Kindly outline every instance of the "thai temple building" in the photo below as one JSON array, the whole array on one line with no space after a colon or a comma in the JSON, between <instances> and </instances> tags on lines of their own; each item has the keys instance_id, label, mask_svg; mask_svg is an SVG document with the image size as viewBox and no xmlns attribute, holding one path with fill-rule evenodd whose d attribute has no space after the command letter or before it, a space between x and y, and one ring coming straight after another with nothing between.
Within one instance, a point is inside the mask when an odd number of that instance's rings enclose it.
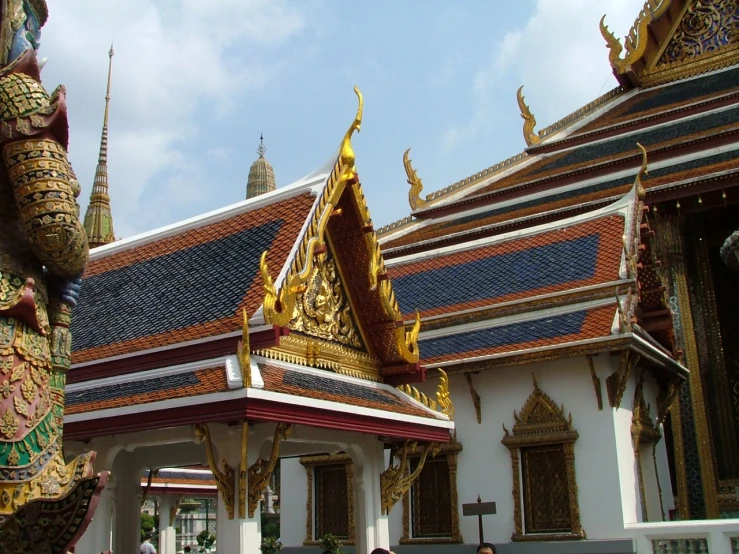
<instances>
[{"instance_id":1,"label":"thai temple building","mask_svg":"<svg viewBox=\"0 0 739 554\"><path fill-rule=\"evenodd\" d=\"M263 136L260 135L260 144L257 151L258 157L250 167L248 176L246 197L247 199L276 190L276 184L273 167L265 158L266 150L263 140Z\"/></svg>"},{"instance_id":2,"label":"thai temple building","mask_svg":"<svg viewBox=\"0 0 739 554\"><path fill-rule=\"evenodd\" d=\"M522 152L433 193L423 191L423 168L413 168L409 150L402 156L409 187L409 217L377 230L373 225L351 142L362 121L362 98L336 155L303 178L278 189L261 139L257 159L249 170L246 200L163 228L112 243L112 225L86 227L92 246L72 324L72 362L65 388L64 443L67 457L95 450L94 472L109 476L93 518L75 553L132 552L139 545L141 509L158 513L158 553L174 554L214 521L217 553L259 553L264 531L278 524L284 553L320 553L320 539L330 533L343 541L347 553L367 554L379 546L400 554L473 553L482 540L496 544L499 553L603 554L739 553L739 76L739 4L734 0L648 0L623 43L600 21L605 53L619 86L542 130L519 89L516 96L523 120ZM108 87L99 169L92 195L107 206L107 114Z\"/></svg>"}]
</instances>

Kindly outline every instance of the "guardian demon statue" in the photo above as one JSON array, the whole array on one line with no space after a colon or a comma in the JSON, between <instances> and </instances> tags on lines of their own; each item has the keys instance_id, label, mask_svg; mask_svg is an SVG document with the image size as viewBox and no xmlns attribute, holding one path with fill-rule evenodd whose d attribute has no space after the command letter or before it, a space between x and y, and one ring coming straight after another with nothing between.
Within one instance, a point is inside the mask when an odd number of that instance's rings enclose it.
<instances>
[{"instance_id":1,"label":"guardian demon statue","mask_svg":"<svg viewBox=\"0 0 739 554\"><path fill-rule=\"evenodd\" d=\"M67 159L68 129L64 89L60 86L50 97L40 83L40 68L36 55L41 29L48 16L45 0L0 0L0 205L0 554L41 553L66 553L86 528L108 474L93 475L94 452L65 462L62 451L62 434L66 372L70 365L71 336L69 330L72 308L76 305L82 272L88 257L87 237L79 219L79 186Z\"/></svg>"}]
</instances>

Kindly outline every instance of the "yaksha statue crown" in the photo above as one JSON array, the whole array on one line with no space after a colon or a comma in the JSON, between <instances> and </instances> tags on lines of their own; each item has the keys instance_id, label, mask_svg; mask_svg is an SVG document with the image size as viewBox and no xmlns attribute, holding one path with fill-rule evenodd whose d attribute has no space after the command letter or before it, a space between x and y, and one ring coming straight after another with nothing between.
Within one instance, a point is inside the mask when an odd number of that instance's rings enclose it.
<instances>
[{"instance_id":1,"label":"yaksha statue crown","mask_svg":"<svg viewBox=\"0 0 739 554\"><path fill-rule=\"evenodd\" d=\"M66 373L70 366L71 338L69 330L72 310L77 302L81 276L88 258L87 238L79 219L78 185L67 159L68 131L64 88L59 86L50 96L41 85L37 53L41 27L49 17L45 0L0 0L0 225L0 550L5 554L37 552L66 553L84 531L108 474L93 475L94 453L88 453L66 463L62 453L62 435Z\"/></svg>"}]
</instances>

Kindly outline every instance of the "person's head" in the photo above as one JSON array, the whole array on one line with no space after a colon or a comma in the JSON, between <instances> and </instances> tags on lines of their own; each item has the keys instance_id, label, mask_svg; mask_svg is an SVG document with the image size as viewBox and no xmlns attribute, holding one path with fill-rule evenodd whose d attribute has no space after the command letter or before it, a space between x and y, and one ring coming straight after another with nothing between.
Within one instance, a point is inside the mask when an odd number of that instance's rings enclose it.
<instances>
[{"instance_id":1,"label":"person's head","mask_svg":"<svg viewBox=\"0 0 739 554\"><path fill-rule=\"evenodd\" d=\"M480 554L496 554L496 549L494 545L490 543L482 543L477 549L477 553Z\"/></svg>"},{"instance_id":2,"label":"person's head","mask_svg":"<svg viewBox=\"0 0 739 554\"><path fill-rule=\"evenodd\" d=\"M187 553L191 553L191 547L189 546L185 546L184 548L184 552Z\"/></svg>"},{"instance_id":3,"label":"person's head","mask_svg":"<svg viewBox=\"0 0 739 554\"><path fill-rule=\"evenodd\" d=\"M373 554L390 554L392 553L388 550L383 548L376 548L370 553Z\"/></svg>"},{"instance_id":4,"label":"person's head","mask_svg":"<svg viewBox=\"0 0 739 554\"><path fill-rule=\"evenodd\" d=\"M148 541L152 539L153 536L151 532L146 532L144 536L144 541Z\"/></svg>"}]
</instances>

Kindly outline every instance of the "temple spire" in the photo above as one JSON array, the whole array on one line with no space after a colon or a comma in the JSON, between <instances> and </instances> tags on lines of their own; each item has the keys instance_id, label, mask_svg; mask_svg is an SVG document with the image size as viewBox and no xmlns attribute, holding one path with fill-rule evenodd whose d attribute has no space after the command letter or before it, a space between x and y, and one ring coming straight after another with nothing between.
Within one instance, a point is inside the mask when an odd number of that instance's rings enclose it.
<instances>
[{"instance_id":1,"label":"temple spire","mask_svg":"<svg viewBox=\"0 0 739 554\"><path fill-rule=\"evenodd\" d=\"M104 117L98 162L89 204L84 219L84 226L88 236L88 241L91 248L97 247L114 241L113 223L108 188L107 150L108 146L108 125L112 67L112 59L114 52L112 44L109 53L109 62Z\"/></svg>"},{"instance_id":2,"label":"temple spire","mask_svg":"<svg viewBox=\"0 0 739 554\"><path fill-rule=\"evenodd\" d=\"M263 135L260 133L260 142L257 150L258 158L250 167L247 184L247 199L272 191L276 189L276 185L273 167L265 158L266 148L264 144Z\"/></svg>"}]
</instances>

